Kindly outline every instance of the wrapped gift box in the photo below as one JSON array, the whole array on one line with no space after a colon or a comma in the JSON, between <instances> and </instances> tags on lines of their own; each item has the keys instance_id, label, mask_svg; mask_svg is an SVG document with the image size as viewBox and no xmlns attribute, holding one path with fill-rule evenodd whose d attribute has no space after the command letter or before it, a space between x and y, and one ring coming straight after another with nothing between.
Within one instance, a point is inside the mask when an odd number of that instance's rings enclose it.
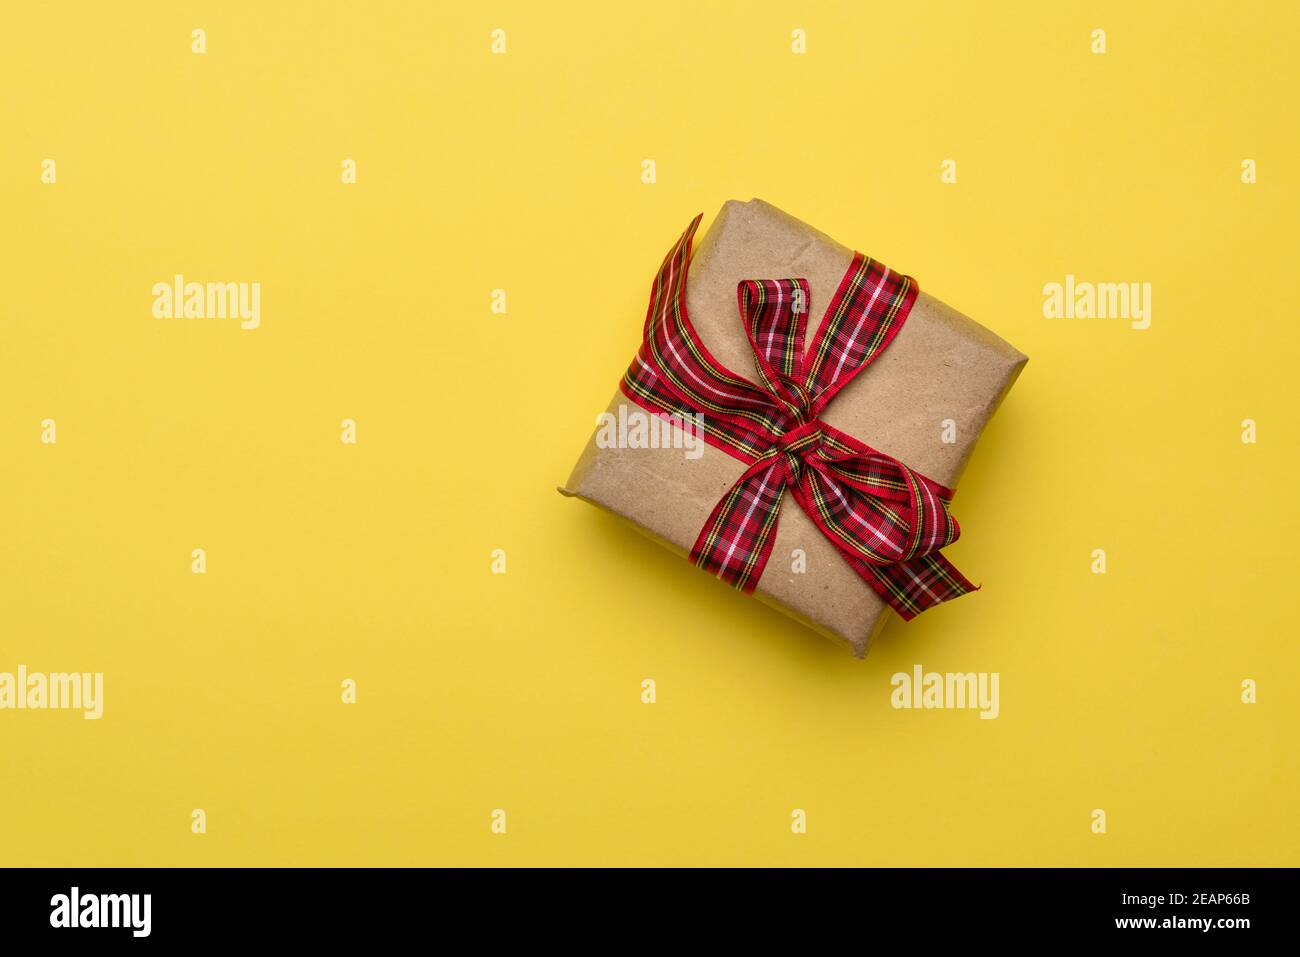
<instances>
[{"instance_id":1,"label":"wrapped gift box","mask_svg":"<svg viewBox=\"0 0 1300 957\"><path fill-rule=\"evenodd\" d=\"M900 331L873 361L836 394L819 418L943 485L953 488L980 434L1026 363L1027 357L981 325L925 293L923 285ZM726 368L753 379L754 354L738 311L737 286L742 280L800 277L808 281L809 298L806 337L810 342L853 257L854 251L760 199L726 202L690 260L685 296L689 318L704 345ZM701 443L637 442L635 448L599 440L599 428L581 455L562 493L580 498L627 519L650 536L678 552L688 554L716 505L745 471L745 464L718 448ZM771 558L753 594L862 657L890 614L890 608L845 560L786 491ZM607 409L614 421L633 421L646 414L619 390Z\"/></svg>"}]
</instances>

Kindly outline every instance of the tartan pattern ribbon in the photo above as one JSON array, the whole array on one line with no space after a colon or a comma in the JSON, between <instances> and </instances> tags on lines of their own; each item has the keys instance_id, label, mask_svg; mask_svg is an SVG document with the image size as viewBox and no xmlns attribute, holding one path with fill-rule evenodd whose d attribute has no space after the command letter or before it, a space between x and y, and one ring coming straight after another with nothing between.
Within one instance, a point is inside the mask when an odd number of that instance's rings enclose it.
<instances>
[{"instance_id":1,"label":"tartan pattern ribbon","mask_svg":"<svg viewBox=\"0 0 1300 957\"><path fill-rule=\"evenodd\" d=\"M642 344L620 387L640 407L676 422L701 422L702 438L748 466L715 507L690 553L692 562L748 593L755 589L771 553L783 498L787 490L853 569L904 619L976 589L939 551L959 537L959 525L947 510L954 492L817 418L836 393L888 346L905 321L918 292L914 280L856 252L806 353L804 347L810 293L805 279L743 280L737 290L739 313L754 354L757 383L730 372L710 354L691 325L684 300L692 241L702 217L697 216L666 256L654 280Z\"/></svg>"}]
</instances>

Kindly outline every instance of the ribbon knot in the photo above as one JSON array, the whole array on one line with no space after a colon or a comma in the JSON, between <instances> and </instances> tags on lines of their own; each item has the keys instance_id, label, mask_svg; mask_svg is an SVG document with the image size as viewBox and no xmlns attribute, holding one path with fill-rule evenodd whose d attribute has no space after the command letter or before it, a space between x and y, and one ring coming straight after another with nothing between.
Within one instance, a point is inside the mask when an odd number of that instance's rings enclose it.
<instances>
[{"instance_id":1,"label":"ribbon knot","mask_svg":"<svg viewBox=\"0 0 1300 957\"><path fill-rule=\"evenodd\" d=\"M735 375L716 361L700 341L687 316L684 289L698 216L666 257L653 287L642 347L622 383L624 394L647 410L677 416L704 414L704 440L748 465L745 471L717 504L692 548L691 560L748 593L754 590L771 554L784 494L788 491L850 566L905 619L975 588L939 551L959 536L959 525L947 510L952 491L818 418L837 392L884 350L901 328L918 292L914 281L857 252L810 344L804 349L810 292L805 279L742 280L737 290L739 312L754 355L757 383Z\"/></svg>"},{"instance_id":2,"label":"ribbon knot","mask_svg":"<svg viewBox=\"0 0 1300 957\"><path fill-rule=\"evenodd\" d=\"M797 425L782 434L773 447L774 452L783 456L788 482L798 482L801 476L803 464L809 456L816 455L821 448L822 440L821 421L816 420Z\"/></svg>"}]
</instances>

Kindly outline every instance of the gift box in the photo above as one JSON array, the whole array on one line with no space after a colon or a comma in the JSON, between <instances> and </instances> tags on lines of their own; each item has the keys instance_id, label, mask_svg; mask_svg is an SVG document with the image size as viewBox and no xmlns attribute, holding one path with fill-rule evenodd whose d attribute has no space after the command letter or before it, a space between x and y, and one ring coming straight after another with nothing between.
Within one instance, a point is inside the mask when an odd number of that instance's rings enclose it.
<instances>
[{"instance_id":1,"label":"gift box","mask_svg":"<svg viewBox=\"0 0 1300 957\"><path fill-rule=\"evenodd\" d=\"M643 344L561 491L619 515L656 540L862 657L893 611L906 618L974 588L941 554L960 531L947 503L979 436L1027 361L1026 356L968 317L919 290L915 281L849 248L762 200L727 201L692 255L697 219L670 250L654 279Z\"/></svg>"}]
</instances>

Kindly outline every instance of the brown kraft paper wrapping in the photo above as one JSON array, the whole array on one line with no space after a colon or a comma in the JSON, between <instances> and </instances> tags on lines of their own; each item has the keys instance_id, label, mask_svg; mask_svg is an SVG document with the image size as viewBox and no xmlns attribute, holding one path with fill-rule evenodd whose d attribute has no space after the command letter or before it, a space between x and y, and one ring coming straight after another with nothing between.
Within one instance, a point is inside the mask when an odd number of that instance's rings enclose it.
<instances>
[{"instance_id":1,"label":"brown kraft paper wrapping","mask_svg":"<svg viewBox=\"0 0 1300 957\"><path fill-rule=\"evenodd\" d=\"M979 436L1028 358L985 328L925 293L922 279L920 293L899 333L885 350L834 397L821 419L949 487L953 488ZM810 341L853 256L852 250L762 200L727 201L692 256L686 288L686 309L701 340L721 365L755 381L753 356L737 309L736 286L742 279L807 278L811 292L806 337ZM687 555L717 502L744 472L745 464L701 440L689 459L682 448L600 448L594 433L562 491L619 515L671 549ZM754 595L862 657L892 611L836 551L786 491L771 557ZM645 412L616 390L607 411ZM943 419L956 421L956 442L944 443L940 438ZM791 556L796 548L806 553L806 573L793 574Z\"/></svg>"}]
</instances>

